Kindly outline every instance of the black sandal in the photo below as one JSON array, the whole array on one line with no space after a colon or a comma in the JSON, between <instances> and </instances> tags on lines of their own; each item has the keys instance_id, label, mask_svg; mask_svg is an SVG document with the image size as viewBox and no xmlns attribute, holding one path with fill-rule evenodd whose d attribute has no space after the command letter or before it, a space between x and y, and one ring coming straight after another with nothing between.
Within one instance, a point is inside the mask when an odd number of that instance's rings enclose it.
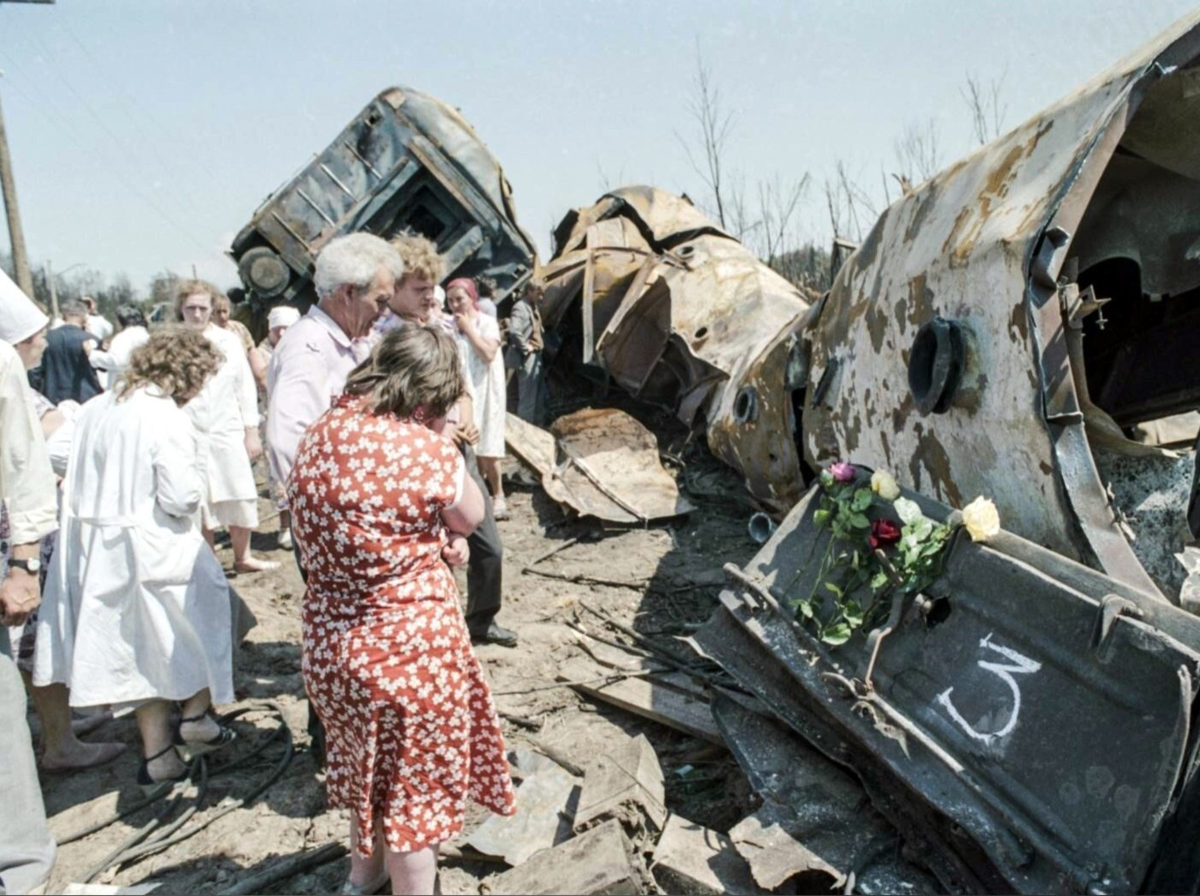
<instances>
[{"instance_id":1,"label":"black sandal","mask_svg":"<svg viewBox=\"0 0 1200 896\"><path fill-rule=\"evenodd\" d=\"M215 737L206 741L191 742L182 738L181 727L183 723L200 721L206 717L210 717L217 721L211 712L211 708L196 716L185 718L181 717L175 725L173 736L174 746L183 761L190 764L194 759L222 748L231 743L237 736L234 730L218 723L219 732Z\"/></svg>"},{"instance_id":2,"label":"black sandal","mask_svg":"<svg viewBox=\"0 0 1200 896\"><path fill-rule=\"evenodd\" d=\"M176 745L172 744L157 753L142 760L137 773L137 783L144 796L149 797L154 795L161 790L173 789L176 785L188 781L192 769L186 765L183 771L177 776L160 780L156 780L149 774L148 763L176 749Z\"/></svg>"}]
</instances>

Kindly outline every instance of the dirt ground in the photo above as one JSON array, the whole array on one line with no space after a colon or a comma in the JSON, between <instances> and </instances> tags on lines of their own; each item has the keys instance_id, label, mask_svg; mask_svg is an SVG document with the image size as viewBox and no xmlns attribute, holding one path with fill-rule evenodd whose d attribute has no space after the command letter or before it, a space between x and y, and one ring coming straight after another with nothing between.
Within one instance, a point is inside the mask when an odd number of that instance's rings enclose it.
<instances>
[{"instance_id":1,"label":"dirt ground","mask_svg":"<svg viewBox=\"0 0 1200 896\"><path fill-rule=\"evenodd\" d=\"M698 508L687 517L645 528L607 527L593 519L577 519L549 500L538 486L510 485L511 520L500 523L505 549L505 606L499 621L518 632L522 642L516 650L489 645L478 649L502 712L538 721L539 732L504 721L509 747L531 746L531 736L583 766L617 733L645 733L655 747L665 773L668 807L687 818L724 832L752 809L753 800L744 777L724 750L600 703L590 702L566 687L548 689L563 662L582 653L568 619L599 633L604 628L586 606L598 607L659 644L672 645L709 616L721 587L725 562L745 563L757 549L745 527L753 509L738 478L665 416L627 406L657 433L682 487ZM232 723L241 738L228 754L215 758L202 805L179 829L181 834L208 824L174 845L96 878L97 882L124 885L155 882L160 893L219 892L289 856L347 838L346 819L325 809L323 779L307 750L306 707L300 673L300 605L304 588L289 553L273 549L276 520L262 501L263 524L254 541L257 551L282 563L281 570L230 579L259 619L236 660L235 681L241 703L221 709L255 708ZM43 790L52 830L60 840L137 803L137 729L131 717L111 721L89 738L120 739L130 751L106 767L64 775L43 775ZM49 892L61 892L71 881L79 881L156 817L162 801L61 847ZM345 858L287 880L266 892L335 893L348 871ZM441 882L444 893L477 893L480 879L507 866L448 859L442 863ZM265 700L276 705L294 736L295 752L283 775L248 805L236 805L267 779L285 756L285 738L266 739L280 726ZM580 541L534 567L561 579L522 571L526 564L574 537ZM266 743L263 749L223 775L218 768ZM226 544L219 553L228 571L232 559ZM476 811L468 816L468 831L483 819ZM588 576L629 585L588 582Z\"/></svg>"}]
</instances>

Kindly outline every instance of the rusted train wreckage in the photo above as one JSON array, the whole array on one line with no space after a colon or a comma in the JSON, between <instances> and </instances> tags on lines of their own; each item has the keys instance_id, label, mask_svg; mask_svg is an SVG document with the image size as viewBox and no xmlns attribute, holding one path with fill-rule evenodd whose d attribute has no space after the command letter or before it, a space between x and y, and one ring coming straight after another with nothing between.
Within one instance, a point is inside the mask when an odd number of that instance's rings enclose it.
<instances>
[{"instance_id":1,"label":"rusted train wreckage","mask_svg":"<svg viewBox=\"0 0 1200 896\"><path fill-rule=\"evenodd\" d=\"M458 111L428 94L406 87L392 87L378 94L328 146L264 201L233 241L229 254L236 261L249 303L260 318L271 305L290 303L304 308L316 300L311 281L315 257L326 243L340 235L364 230L386 238L407 230L434 240L451 276L489 277L497 282L497 301L502 301L531 277L537 260L534 244L517 223L510 187L497 160Z\"/></svg>"},{"instance_id":2,"label":"rusted train wreckage","mask_svg":"<svg viewBox=\"0 0 1200 896\"><path fill-rule=\"evenodd\" d=\"M824 297L813 305L684 201L647 187L618 190L565 218L557 234L558 251L544 269L547 322L631 393L671 406L685 422L705 425L712 450L742 472L753 495L785 521L755 559L732 576L716 613L695 644L770 708L771 735L728 701L714 705L719 724L769 807L748 858L766 842L796 855L794 872L818 867L820 836L772 768L808 768L814 781L837 778L833 766L852 769L905 850L948 891L1091 892L1197 892L1200 864L1194 845L1200 822L1200 731L1194 703L1200 690L1200 620L1179 606L1190 601L1182 559L1189 559L1188 505L1195 502L1195 418L1183 418L1184 437L1162 436L1178 418L1200 408L1200 116L1200 20L1193 15L1029 121L914 189L886 210ZM792 600L819 585L810 561L830 537L815 521L820 489L807 492L806 473L840 459L891 472L931 520L944 521L977 494L994 498L1007 531L983 545L956 537L937 580L919 596L895 597L888 621L832 650L791 617ZM869 843L849 836L828 860L870 892L921 880ZM801 797L852 832L856 810L818 783Z\"/></svg>"}]
</instances>

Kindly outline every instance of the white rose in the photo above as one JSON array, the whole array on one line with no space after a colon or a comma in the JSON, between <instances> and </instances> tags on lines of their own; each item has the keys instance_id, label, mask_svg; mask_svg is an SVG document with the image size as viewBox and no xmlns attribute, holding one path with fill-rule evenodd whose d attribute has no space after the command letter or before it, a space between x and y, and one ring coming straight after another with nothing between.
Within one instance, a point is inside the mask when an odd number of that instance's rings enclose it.
<instances>
[{"instance_id":1,"label":"white rose","mask_svg":"<svg viewBox=\"0 0 1200 896\"><path fill-rule=\"evenodd\" d=\"M886 471L878 470L873 473L871 477L870 484L872 490L886 500L893 501L901 495L900 489L892 475Z\"/></svg>"},{"instance_id":2,"label":"white rose","mask_svg":"<svg viewBox=\"0 0 1200 896\"><path fill-rule=\"evenodd\" d=\"M996 506L992 501L981 496L977 498L965 507L962 512L964 525L973 541L984 542L999 533L1001 528L999 515Z\"/></svg>"}]
</instances>

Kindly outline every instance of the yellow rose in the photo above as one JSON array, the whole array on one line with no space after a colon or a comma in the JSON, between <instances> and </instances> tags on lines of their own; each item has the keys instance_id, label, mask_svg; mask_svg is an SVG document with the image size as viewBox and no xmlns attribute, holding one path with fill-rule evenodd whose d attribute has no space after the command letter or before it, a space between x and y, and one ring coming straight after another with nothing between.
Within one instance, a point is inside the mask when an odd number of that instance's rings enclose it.
<instances>
[{"instance_id":1,"label":"yellow rose","mask_svg":"<svg viewBox=\"0 0 1200 896\"><path fill-rule=\"evenodd\" d=\"M889 501L893 501L900 496L901 492L895 480L891 474L885 471L880 470L873 473L870 482L871 489L882 498Z\"/></svg>"},{"instance_id":2,"label":"yellow rose","mask_svg":"<svg viewBox=\"0 0 1200 896\"><path fill-rule=\"evenodd\" d=\"M999 533L1001 528L999 515L996 507L992 501L981 496L977 498L965 507L962 512L964 525L973 541L984 542Z\"/></svg>"}]
</instances>

